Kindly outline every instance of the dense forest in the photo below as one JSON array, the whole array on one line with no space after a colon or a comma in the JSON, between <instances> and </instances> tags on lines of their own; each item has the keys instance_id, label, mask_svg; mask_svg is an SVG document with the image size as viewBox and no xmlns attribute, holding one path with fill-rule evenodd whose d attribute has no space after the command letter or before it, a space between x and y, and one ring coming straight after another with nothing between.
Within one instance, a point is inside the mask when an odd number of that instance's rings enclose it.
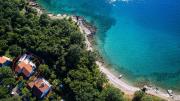
<instances>
[{"instance_id":1,"label":"dense forest","mask_svg":"<svg viewBox=\"0 0 180 101\"><path fill-rule=\"evenodd\" d=\"M18 56L26 52L30 52L34 54L42 59L42 64L38 68L38 72L51 83L53 87L52 94L43 100L59 100L63 99L69 101L123 101L127 100L122 92L117 89L109 84L104 74L101 73L95 63L96 56L94 52L86 51L85 47L83 34L79 30L77 24L70 19L54 20L50 19L46 14L42 14L41 16L37 16L37 11L29 6L27 0L0 0L0 56L4 55L13 58ZM26 101L27 99L31 101L39 99L33 97L26 87L23 87L21 96L11 96L10 89L14 87L17 83L12 72L11 67L0 67L0 99L4 101L24 100ZM144 93L139 92L133 101L147 101L145 100L151 101L151 97L147 96L143 97ZM25 84L26 82L24 79L23 81Z\"/></svg>"}]
</instances>

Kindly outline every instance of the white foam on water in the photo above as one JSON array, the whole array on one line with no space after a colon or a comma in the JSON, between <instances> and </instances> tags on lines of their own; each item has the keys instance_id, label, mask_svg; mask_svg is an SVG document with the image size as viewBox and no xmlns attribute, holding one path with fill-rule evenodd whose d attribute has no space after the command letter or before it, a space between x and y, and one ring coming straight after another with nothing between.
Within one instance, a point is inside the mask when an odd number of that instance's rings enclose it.
<instances>
[{"instance_id":1,"label":"white foam on water","mask_svg":"<svg viewBox=\"0 0 180 101\"><path fill-rule=\"evenodd\" d=\"M131 0L108 0L110 4L118 2L129 2Z\"/></svg>"}]
</instances>

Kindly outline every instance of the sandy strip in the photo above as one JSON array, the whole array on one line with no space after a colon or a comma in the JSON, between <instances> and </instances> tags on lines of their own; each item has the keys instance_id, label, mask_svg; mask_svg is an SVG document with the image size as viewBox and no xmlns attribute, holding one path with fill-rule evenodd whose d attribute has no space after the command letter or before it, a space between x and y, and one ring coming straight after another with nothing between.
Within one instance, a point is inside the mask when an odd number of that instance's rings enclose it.
<instances>
[{"instance_id":1,"label":"sandy strip","mask_svg":"<svg viewBox=\"0 0 180 101\"><path fill-rule=\"evenodd\" d=\"M99 66L101 73L102 71L105 75L106 74L107 77L111 84L112 84L123 91L124 92L129 95L133 95L135 91L141 90L139 88L131 86L127 84L120 79L111 72L109 72L111 71L107 69L101 62L97 61L96 60L96 64Z\"/></svg>"},{"instance_id":2,"label":"sandy strip","mask_svg":"<svg viewBox=\"0 0 180 101\"><path fill-rule=\"evenodd\" d=\"M133 96L133 94L137 91L141 90L140 88L136 87L133 86L125 82L121 79L120 79L115 75L114 74L114 73L105 67L101 62L97 61L96 60L96 64L99 66L101 72L105 73L110 83L114 85L114 86L118 88L127 95ZM169 95L164 93L165 92L162 92L158 91L158 92L154 89L148 89L147 93L151 95L157 96L161 98L165 99L169 101L173 101L173 99L171 99Z\"/></svg>"}]
</instances>

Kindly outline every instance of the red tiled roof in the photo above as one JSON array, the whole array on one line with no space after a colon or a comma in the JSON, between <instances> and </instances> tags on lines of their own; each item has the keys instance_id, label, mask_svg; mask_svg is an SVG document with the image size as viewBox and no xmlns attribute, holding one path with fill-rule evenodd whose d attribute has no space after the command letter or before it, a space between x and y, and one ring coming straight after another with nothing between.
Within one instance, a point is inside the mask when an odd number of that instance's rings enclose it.
<instances>
[{"instance_id":1,"label":"red tiled roof","mask_svg":"<svg viewBox=\"0 0 180 101\"><path fill-rule=\"evenodd\" d=\"M32 66L28 64L23 68L23 73L27 78L28 76L32 71Z\"/></svg>"},{"instance_id":2,"label":"red tiled roof","mask_svg":"<svg viewBox=\"0 0 180 101\"><path fill-rule=\"evenodd\" d=\"M15 69L15 72L19 72L23 67L18 64Z\"/></svg>"},{"instance_id":3,"label":"red tiled roof","mask_svg":"<svg viewBox=\"0 0 180 101\"><path fill-rule=\"evenodd\" d=\"M29 64L23 63L25 62L21 62L16 66L15 71L17 72L21 69L23 69L23 71L22 71L25 76L28 77L28 76L32 71L33 69L31 65Z\"/></svg>"},{"instance_id":4,"label":"red tiled roof","mask_svg":"<svg viewBox=\"0 0 180 101\"><path fill-rule=\"evenodd\" d=\"M42 80L44 79L42 79L38 80L37 82L35 82L34 86L41 92L43 92L49 88L49 86Z\"/></svg>"},{"instance_id":5,"label":"red tiled roof","mask_svg":"<svg viewBox=\"0 0 180 101\"><path fill-rule=\"evenodd\" d=\"M0 57L0 63L2 64L6 62L8 60L6 58L2 57Z\"/></svg>"},{"instance_id":6,"label":"red tiled roof","mask_svg":"<svg viewBox=\"0 0 180 101\"><path fill-rule=\"evenodd\" d=\"M33 94L36 96L41 97L41 96L47 89L48 91L51 86L49 83L49 82L42 78L38 78L40 79L36 79L36 80L29 83L28 84L28 88L33 90Z\"/></svg>"}]
</instances>

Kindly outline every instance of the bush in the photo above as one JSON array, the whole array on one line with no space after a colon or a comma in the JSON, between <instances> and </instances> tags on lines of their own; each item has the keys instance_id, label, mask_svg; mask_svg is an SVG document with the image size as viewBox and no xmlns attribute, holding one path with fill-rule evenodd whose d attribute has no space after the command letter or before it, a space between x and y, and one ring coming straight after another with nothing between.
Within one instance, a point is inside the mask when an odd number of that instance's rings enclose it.
<instances>
[{"instance_id":1,"label":"bush","mask_svg":"<svg viewBox=\"0 0 180 101\"><path fill-rule=\"evenodd\" d=\"M21 54L22 52L22 51L21 47L20 47L15 44L15 45L10 46L9 50L9 54L13 56L17 56Z\"/></svg>"}]
</instances>

